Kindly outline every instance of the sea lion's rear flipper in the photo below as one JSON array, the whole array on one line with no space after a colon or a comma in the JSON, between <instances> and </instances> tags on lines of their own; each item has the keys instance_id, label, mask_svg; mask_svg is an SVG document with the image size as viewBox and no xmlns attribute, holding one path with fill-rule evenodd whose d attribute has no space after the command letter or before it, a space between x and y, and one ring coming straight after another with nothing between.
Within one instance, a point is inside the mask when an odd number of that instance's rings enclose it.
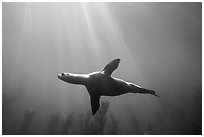
<instances>
[{"instance_id":1,"label":"sea lion's rear flipper","mask_svg":"<svg viewBox=\"0 0 204 137\"><path fill-rule=\"evenodd\" d=\"M95 95L97 96L93 95L91 96L90 97L91 104L92 114L95 115L95 114L98 110L100 106L100 101L99 103L100 97L100 96Z\"/></svg>"},{"instance_id":2,"label":"sea lion's rear flipper","mask_svg":"<svg viewBox=\"0 0 204 137\"><path fill-rule=\"evenodd\" d=\"M105 68L101 71L105 71L103 72L107 75L111 75L114 70L118 68L120 61L120 59L116 59L112 61L105 66Z\"/></svg>"}]
</instances>

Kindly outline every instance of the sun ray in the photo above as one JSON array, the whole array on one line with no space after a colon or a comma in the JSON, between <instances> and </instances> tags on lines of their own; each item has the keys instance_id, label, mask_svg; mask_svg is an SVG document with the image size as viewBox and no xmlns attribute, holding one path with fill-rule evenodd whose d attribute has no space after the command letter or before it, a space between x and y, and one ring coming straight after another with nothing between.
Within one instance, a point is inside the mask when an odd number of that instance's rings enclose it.
<instances>
[{"instance_id":1,"label":"sun ray","mask_svg":"<svg viewBox=\"0 0 204 137\"><path fill-rule=\"evenodd\" d=\"M93 49L94 53L97 58L97 59L99 62L101 55L102 57L101 52L102 52L99 45L100 45L98 42L96 35L94 32L93 27L92 21L88 12L87 5L86 3L81 3L84 14L88 28L91 39L91 43L92 42L90 46L91 46L91 49Z\"/></svg>"}]
</instances>

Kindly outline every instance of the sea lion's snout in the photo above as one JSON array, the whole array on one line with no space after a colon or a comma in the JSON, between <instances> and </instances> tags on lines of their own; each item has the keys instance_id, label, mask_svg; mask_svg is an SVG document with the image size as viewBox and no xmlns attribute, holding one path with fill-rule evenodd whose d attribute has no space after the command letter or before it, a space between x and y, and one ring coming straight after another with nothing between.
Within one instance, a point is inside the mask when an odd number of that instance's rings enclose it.
<instances>
[{"instance_id":1,"label":"sea lion's snout","mask_svg":"<svg viewBox=\"0 0 204 137\"><path fill-rule=\"evenodd\" d=\"M59 74L56 76L60 79L61 78L61 74Z\"/></svg>"},{"instance_id":2,"label":"sea lion's snout","mask_svg":"<svg viewBox=\"0 0 204 137\"><path fill-rule=\"evenodd\" d=\"M58 74L58 77L59 79L63 77L64 75L65 77L65 73L60 73L62 74Z\"/></svg>"},{"instance_id":3,"label":"sea lion's snout","mask_svg":"<svg viewBox=\"0 0 204 137\"><path fill-rule=\"evenodd\" d=\"M120 62L121 59L117 58L119 59L116 59L117 62Z\"/></svg>"},{"instance_id":4,"label":"sea lion's snout","mask_svg":"<svg viewBox=\"0 0 204 137\"><path fill-rule=\"evenodd\" d=\"M58 74L58 78L60 79L64 77L69 76L69 74L67 73L60 73L62 74Z\"/></svg>"},{"instance_id":5,"label":"sea lion's snout","mask_svg":"<svg viewBox=\"0 0 204 137\"><path fill-rule=\"evenodd\" d=\"M121 59L117 58L118 59L116 59L112 61L118 64L120 63Z\"/></svg>"}]
</instances>

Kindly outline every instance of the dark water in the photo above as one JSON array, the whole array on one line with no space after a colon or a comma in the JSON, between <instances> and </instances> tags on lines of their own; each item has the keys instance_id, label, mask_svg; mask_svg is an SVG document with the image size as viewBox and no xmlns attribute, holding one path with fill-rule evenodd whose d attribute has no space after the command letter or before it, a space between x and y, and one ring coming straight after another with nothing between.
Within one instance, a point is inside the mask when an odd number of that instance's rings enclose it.
<instances>
[{"instance_id":1,"label":"dark water","mask_svg":"<svg viewBox=\"0 0 204 137\"><path fill-rule=\"evenodd\" d=\"M3 3L2 24L2 128L2 133L5 134L168 134L201 134L202 124L202 20L202 10L201 3ZM91 108L88 94L85 87L68 84L61 81L57 78L57 74L62 72L81 73L88 73L102 69L109 62L116 58L120 58L121 62L118 68L113 74L114 77L120 78L134 83L146 88L154 90L160 95L160 99L150 95L134 94L127 94L115 97L101 97L101 108L94 117L91 114Z\"/></svg>"}]
</instances>

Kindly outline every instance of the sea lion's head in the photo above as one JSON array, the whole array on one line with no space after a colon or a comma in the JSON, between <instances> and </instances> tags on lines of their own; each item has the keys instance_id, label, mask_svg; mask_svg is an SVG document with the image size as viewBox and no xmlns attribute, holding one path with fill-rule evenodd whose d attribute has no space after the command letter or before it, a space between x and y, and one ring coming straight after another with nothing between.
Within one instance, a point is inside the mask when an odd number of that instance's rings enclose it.
<instances>
[{"instance_id":1,"label":"sea lion's head","mask_svg":"<svg viewBox=\"0 0 204 137\"><path fill-rule=\"evenodd\" d=\"M70 73L66 73L62 72L64 73L58 74L58 78L63 81L68 82L69 82L71 78L71 74Z\"/></svg>"},{"instance_id":2,"label":"sea lion's head","mask_svg":"<svg viewBox=\"0 0 204 137\"><path fill-rule=\"evenodd\" d=\"M73 84L82 84L84 82L84 78L86 78L86 77L79 74L67 73L60 73L62 74L58 74L58 78L63 81L66 82Z\"/></svg>"}]
</instances>

